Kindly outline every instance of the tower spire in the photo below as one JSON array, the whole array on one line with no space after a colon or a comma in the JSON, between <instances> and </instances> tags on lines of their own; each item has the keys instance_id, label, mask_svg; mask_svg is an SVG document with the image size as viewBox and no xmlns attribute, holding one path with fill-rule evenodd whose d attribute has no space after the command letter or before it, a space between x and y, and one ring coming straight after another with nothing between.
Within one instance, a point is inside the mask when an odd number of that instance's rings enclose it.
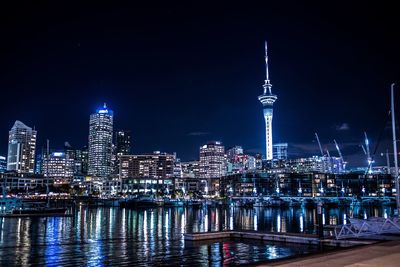
<instances>
[{"instance_id":1,"label":"tower spire","mask_svg":"<svg viewBox=\"0 0 400 267\"><path fill-rule=\"evenodd\" d=\"M270 82L269 77L268 60L268 52L267 41L265 41L265 55L266 73L266 78L264 86L263 84L264 90L264 94L272 94L271 87L272 89L272 84Z\"/></svg>"},{"instance_id":2,"label":"tower spire","mask_svg":"<svg viewBox=\"0 0 400 267\"><path fill-rule=\"evenodd\" d=\"M268 54L267 41L265 41L265 54L266 70L266 81L269 81L269 77L268 62Z\"/></svg>"}]
</instances>

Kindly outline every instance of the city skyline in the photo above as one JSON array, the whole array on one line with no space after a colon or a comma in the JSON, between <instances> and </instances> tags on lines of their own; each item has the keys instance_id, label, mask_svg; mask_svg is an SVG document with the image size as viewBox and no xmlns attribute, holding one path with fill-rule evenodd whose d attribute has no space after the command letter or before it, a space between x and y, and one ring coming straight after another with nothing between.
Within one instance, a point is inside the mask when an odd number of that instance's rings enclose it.
<instances>
[{"instance_id":1,"label":"city skyline","mask_svg":"<svg viewBox=\"0 0 400 267\"><path fill-rule=\"evenodd\" d=\"M197 159L199 146L210 140L221 140L227 147L240 145L249 152L263 152L263 119L259 102L254 98L260 94L260 85L264 77L263 40L268 39L273 67L270 71L280 99L274 107L274 143L289 142L289 154L303 155L318 154L318 146L314 140L314 132L318 132L324 145L329 144L330 151L335 154L333 139L337 140L343 151L343 157L352 165L362 165L365 160L360 145L365 130L371 139L371 151L376 143L389 106L389 85L398 80L398 64L397 41L391 39L391 16L379 21L369 14L387 12L386 8L362 7L359 12L356 5L347 6L347 10L336 7L330 11L318 6L299 7L306 13L287 10L279 6L260 6L260 11L234 8L225 11L225 19L221 21L218 11L223 7L216 7L215 11L188 8L190 16L183 7L170 7L156 11L150 16L151 8L140 9L145 15L129 16L129 9L113 8L109 11L104 7L96 7L109 16L99 18L87 8L75 14L75 19L66 11L55 14L43 14L36 5L39 14L55 23L44 33L36 28L44 22L27 16L17 24L12 17L6 16L4 25L10 26L5 36L14 45L2 44L5 51L1 87L7 89L4 96L19 99L18 105L5 102L4 107L8 112L1 119L0 137L2 141L0 148L1 155L6 155L7 133L16 119L38 129L38 148L49 138L53 147L61 147L65 140L76 148L87 144L87 117L101 102L107 102L115 110L116 128L132 130L134 154L155 151L175 152L184 160ZM168 26L175 25L183 19L188 25L169 30ZM349 42L349 37L342 29L354 29L353 33L356 37ZM241 17L242 24L235 22L236 15ZM201 13L206 12L208 20L202 19ZM377 154L376 159L385 162L384 158ZM320 20L325 15L332 20ZM319 19L320 25L315 25L314 19ZM30 97L24 97L24 92L30 92ZM337 13L341 14L341 20L335 18ZM149 18L154 19L152 24L147 24ZM155 33L147 38L146 32ZM381 149L392 148L384 144ZM89 26L92 31L84 34ZM372 106L375 112L368 112Z\"/></svg>"}]
</instances>

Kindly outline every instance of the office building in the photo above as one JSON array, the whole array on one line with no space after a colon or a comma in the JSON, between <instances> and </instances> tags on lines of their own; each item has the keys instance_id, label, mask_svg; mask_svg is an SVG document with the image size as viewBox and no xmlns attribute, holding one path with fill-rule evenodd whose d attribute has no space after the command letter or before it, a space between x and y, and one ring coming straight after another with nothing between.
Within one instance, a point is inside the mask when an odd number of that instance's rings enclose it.
<instances>
[{"instance_id":1,"label":"office building","mask_svg":"<svg viewBox=\"0 0 400 267\"><path fill-rule=\"evenodd\" d=\"M97 109L96 113L90 115L89 129L88 166L88 174L97 177L104 178L110 175L112 171L112 148L113 126L113 111L107 108L106 103L102 108Z\"/></svg>"},{"instance_id":2,"label":"office building","mask_svg":"<svg viewBox=\"0 0 400 267\"><path fill-rule=\"evenodd\" d=\"M225 158L225 151L224 147L221 142L215 141L216 142L211 142L200 147L200 178L216 178L225 175L225 167L226 169L225 163L226 159Z\"/></svg>"},{"instance_id":3,"label":"office building","mask_svg":"<svg viewBox=\"0 0 400 267\"><path fill-rule=\"evenodd\" d=\"M278 143L273 145L273 159L280 160L287 160L288 156L288 143Z\"/></svg>"},{"instance_id":4,"label":"office building","mask_svg":"<svg viewBox=\"0 0 400 267\"><path fill-rule=\"evenodd\" d=\"M124 155L120 156L120 175L121 179L134 178L140 177L159 178L170 178L174 176L174 171L176 155L172 154L162 153L157 151L152 154L130 155Z\"/></svg>"},{"instance_id":5,"label":"office building","mask_svg":"<svg viewBox=\"0 0 400 267\"><path fill-rule=\"evenodd\" d=\"M63 152L51 152L48 157L46 156L43 161L43 175L46 177L50 177L55 179L55 182L62 183L68 182L72 178L74 174L75 160L67 154Z\"/></svg>"},{"instance_id":6,"label":"office building","mask_svg":"<svg viewBox=\"0 0 400 267\"><path fill-rule=\"evenodd\" d=\"M126 155L130 155L131 153L131 131L127 130L120 130L115 132L115 136L116 154L117 156Z\"/></svg>"}]
</instances>

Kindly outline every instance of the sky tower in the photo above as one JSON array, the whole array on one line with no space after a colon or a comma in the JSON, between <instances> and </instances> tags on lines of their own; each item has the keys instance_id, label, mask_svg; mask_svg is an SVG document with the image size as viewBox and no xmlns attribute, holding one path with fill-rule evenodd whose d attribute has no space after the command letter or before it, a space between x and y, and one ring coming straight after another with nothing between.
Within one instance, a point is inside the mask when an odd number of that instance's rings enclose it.
<instances>
[{"instance_id":1,"label":"sky tower","mask_svg":"<svg viewBox=\"0 0 400 267\"><path fill-rule=\"evenodd\" d=\"M267 42L265 42L265 51L266 73L266 78L265 82L263 86L264 90L263 94L258 97L259 101L262 103L265 122L266 145L266 160L270 160L273 159L273 154L272 131L273 108L273 103L277 100L277 96L273 94L271 90L272 86L269 79L268 62L267 46Z\"/></svg>"}]
</instances>

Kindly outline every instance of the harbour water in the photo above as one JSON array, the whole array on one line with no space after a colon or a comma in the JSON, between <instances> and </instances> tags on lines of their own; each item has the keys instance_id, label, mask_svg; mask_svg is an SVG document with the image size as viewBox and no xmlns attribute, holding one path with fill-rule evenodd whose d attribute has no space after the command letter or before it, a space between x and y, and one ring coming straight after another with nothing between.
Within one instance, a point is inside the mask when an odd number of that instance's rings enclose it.
<instances>
[{"instance_id":1,"label":"harbour water","mask_svg":"<svg viewBox=\"0 0 400 267\"><path fill-rule=\"evenodd\" d=\"M146 266L150 265L197 266L211 266L249 264L304 254L318 252L320 248L311 246L265 242L256 242L252 240L223 240L195 243L191 243L183 240L183 233L229 230L248 230L282 232L315 233L316 210L303 208L255 208L247 209L234 207L218 208L158 208L137 210L118 208L89 208L81 205L74 212L73 217L22 218L0 218L0 266L35 266L39 265L54 266ZM344 223L348 217L390 216L393 211L391 207L366 207L324 209L324 222L331 225Z\"/></svg>"}]
</instances>

